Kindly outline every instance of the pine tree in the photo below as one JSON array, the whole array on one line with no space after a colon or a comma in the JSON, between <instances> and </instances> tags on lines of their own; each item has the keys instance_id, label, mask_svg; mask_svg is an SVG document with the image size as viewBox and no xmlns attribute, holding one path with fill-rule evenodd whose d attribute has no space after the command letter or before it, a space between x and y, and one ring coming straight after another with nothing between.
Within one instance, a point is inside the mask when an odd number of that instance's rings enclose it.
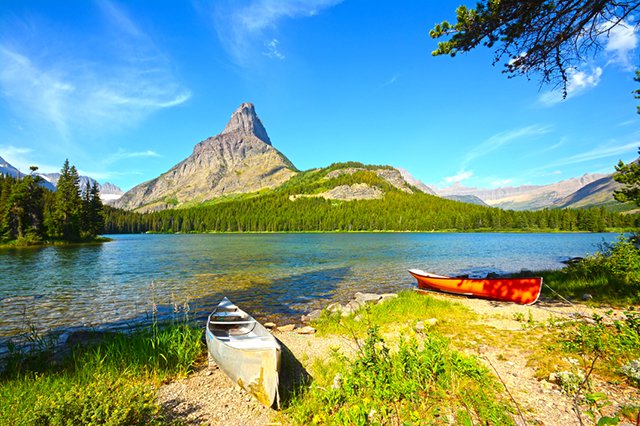
<instances>
[{"instance_id":1,"label":"pine tree","mask_svg":"<svg viewBox=\"0 0 640 426\"><path fill-rule=\"evenodd\" d=\"M43 189L40 185L42 178L34 174L38 167L32 166L31 169L32 173L20 179L14 184L10 194L6 201L3 224L5 228L5 232L7 239L20 239L27 238L35 241L39 240L43 237L44 233L43 213L44 207Z\"/></svg>"},{"instance_id":2,"label":"pine tree","mask_svg":"<svg viewBox=\"0 0 640 426\"><path fill-rule=\"evenodd\" d=\"M90 188L88 181L86 185L84 197L84 219L86 223L85 235L90 238L94 238L104 230L105 222L103 208L103 204L100 198L98 183L95 180Z\"/></svg>"},{"instance_id":3,"label":"pine tree","mask_svg":"<svg viewBox=\"0 0 640 426\"><path fill-rule=\"evenodd\" d=\"M79 177L75 166L70 166L67 158L64 164L57 184L53 220L53 233L58 237L66 241L76 241L80 239L81 235L82 200L79 191Z\"/></svg>"}]
</instances>

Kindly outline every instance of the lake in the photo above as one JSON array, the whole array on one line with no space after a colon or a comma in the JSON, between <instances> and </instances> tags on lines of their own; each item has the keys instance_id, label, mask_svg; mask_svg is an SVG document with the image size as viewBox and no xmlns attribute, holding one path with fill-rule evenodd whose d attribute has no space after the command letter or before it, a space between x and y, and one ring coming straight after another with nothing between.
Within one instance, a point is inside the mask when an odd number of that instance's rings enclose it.
<instances>
[{"instance_id":1,"label":"lake","mask_svg":"<svg viewBox=\"0 0 640 426\"><path fill-rule=\"evenodd\" d=\"M32 326L40 332L73 330L77 328L118 329L150 321L153 311L160 318L182 317L187 313L192 318L203 319L224 294L261 320L289 318L298 320L300 315L334 301L347 301L356 291L391 292L413 287L415 282L406 269L417 268L445 274L508 272L563 268L562 260L597 252L598 243L615 241L617 234L427 233L392 233L312 234L216 234L194 235L111 235L112 242L97 245L19 249L0 250L0 339L27 332Z\"/></svg>"}]
</instances>

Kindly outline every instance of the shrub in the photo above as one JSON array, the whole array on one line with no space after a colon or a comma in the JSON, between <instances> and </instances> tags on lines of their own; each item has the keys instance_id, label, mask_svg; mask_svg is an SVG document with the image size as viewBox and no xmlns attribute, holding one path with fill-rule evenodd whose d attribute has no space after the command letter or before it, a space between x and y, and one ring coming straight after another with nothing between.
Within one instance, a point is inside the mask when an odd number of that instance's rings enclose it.
<instances>
[{"instance_id":1,"label":"shrub","mask_svg":"<svg viewBox=\"0 0 640 426\"><path fill-rule=\"evenodd\" d=\"M419 424L457 419L461 424L472 424L477 420L482 424L514 424L509 415L509 407L495 399L492 395L497 392L497 384L487 371L476 359L464 356L450 349L447 339L436 334L427 335L422 343L416 339L402 340L394 353L389 349L375 327L371 327L356 359L351 361L341 357L342 369L328 389L317 384L291 408L294 421L303 424L346 424L353 425L376 424Z\"/></svg>"},{"instance_id":2,"label":"shrub","mask_svg":"<svg viewBox=\"0 0 640 426\"><path fill-rule=\"evenodd\" d=\"M594 275L608 274L628 284L640 285L640 249L630 240L621 235L615 243L602 243L599 252L570 267L569 270L573 272L581 272Z\"/></svg>"}]
</instances>

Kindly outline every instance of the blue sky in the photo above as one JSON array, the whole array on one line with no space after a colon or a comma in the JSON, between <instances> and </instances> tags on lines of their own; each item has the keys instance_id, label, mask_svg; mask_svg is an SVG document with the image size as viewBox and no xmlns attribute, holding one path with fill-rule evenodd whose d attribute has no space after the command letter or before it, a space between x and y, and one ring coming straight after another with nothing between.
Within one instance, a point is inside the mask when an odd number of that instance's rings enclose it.
<instances>
[{"instance_id":1,"label":"blue sky","mask_svg":"<svg viewBox=\"0 0 640 426\"><path fill-rule=\"evenodd\" d=\"M275 146L301 170L352 160L372 164L388 164L406 169L425 183L442 187L456 183L466 186L487 187L550 183L588 173L610 173L618 160L635 160L640 142L640 115L636 114L634 70L639 64L637 18L632 18L604 41L605 49L572 73L568 98L525 78L507 79L492 62L492 52L484 48L455 58L430 56L437 43L427 35L434 23L453 18L459 2L328 0L130 1L0 1L0 156L25 172L32 163L46 172L58 171L67 157L82 173L127 189L157 176L191 154L194 144L222 131L232 112L243 102L253 102Z\"/></svg>"}]
</instances>

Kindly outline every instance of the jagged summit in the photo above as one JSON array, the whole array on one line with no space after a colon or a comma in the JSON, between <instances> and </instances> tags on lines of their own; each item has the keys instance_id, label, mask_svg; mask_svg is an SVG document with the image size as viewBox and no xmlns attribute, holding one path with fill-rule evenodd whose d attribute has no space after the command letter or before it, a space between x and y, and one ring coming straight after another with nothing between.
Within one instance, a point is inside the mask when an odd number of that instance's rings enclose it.
<instances>
[{"instance_id":1,"label":"jagged summit","mask_svg":"<svg viewBox=\"0 0 640 426\"><path fill-rule=\"evenodd\" d=\"M267 144L272 145L266 130L256 113L253 103L243 103L232 115L224 130L221 134L225 134L229 133L238 132L245 134L252 134Z\"/></svg>"},{"instance_id":2,"label":"jagged summit","mask_svg":"<svg viewBox=\"0 0 640 426\"><path fill-rule=\"evenodd\" d=\"M122 196L114 205L126 209L144 211L153 211L182 206L186 203L193 205L227 195L255 192L265 188L272 188L280 185L296 174L297 170L291 162L272 145L265 128L256 113L252 103L243 103L232 115L223 132L197 143L191 155L160 176L133 188Z\"/></svg>"}]
</instances>

